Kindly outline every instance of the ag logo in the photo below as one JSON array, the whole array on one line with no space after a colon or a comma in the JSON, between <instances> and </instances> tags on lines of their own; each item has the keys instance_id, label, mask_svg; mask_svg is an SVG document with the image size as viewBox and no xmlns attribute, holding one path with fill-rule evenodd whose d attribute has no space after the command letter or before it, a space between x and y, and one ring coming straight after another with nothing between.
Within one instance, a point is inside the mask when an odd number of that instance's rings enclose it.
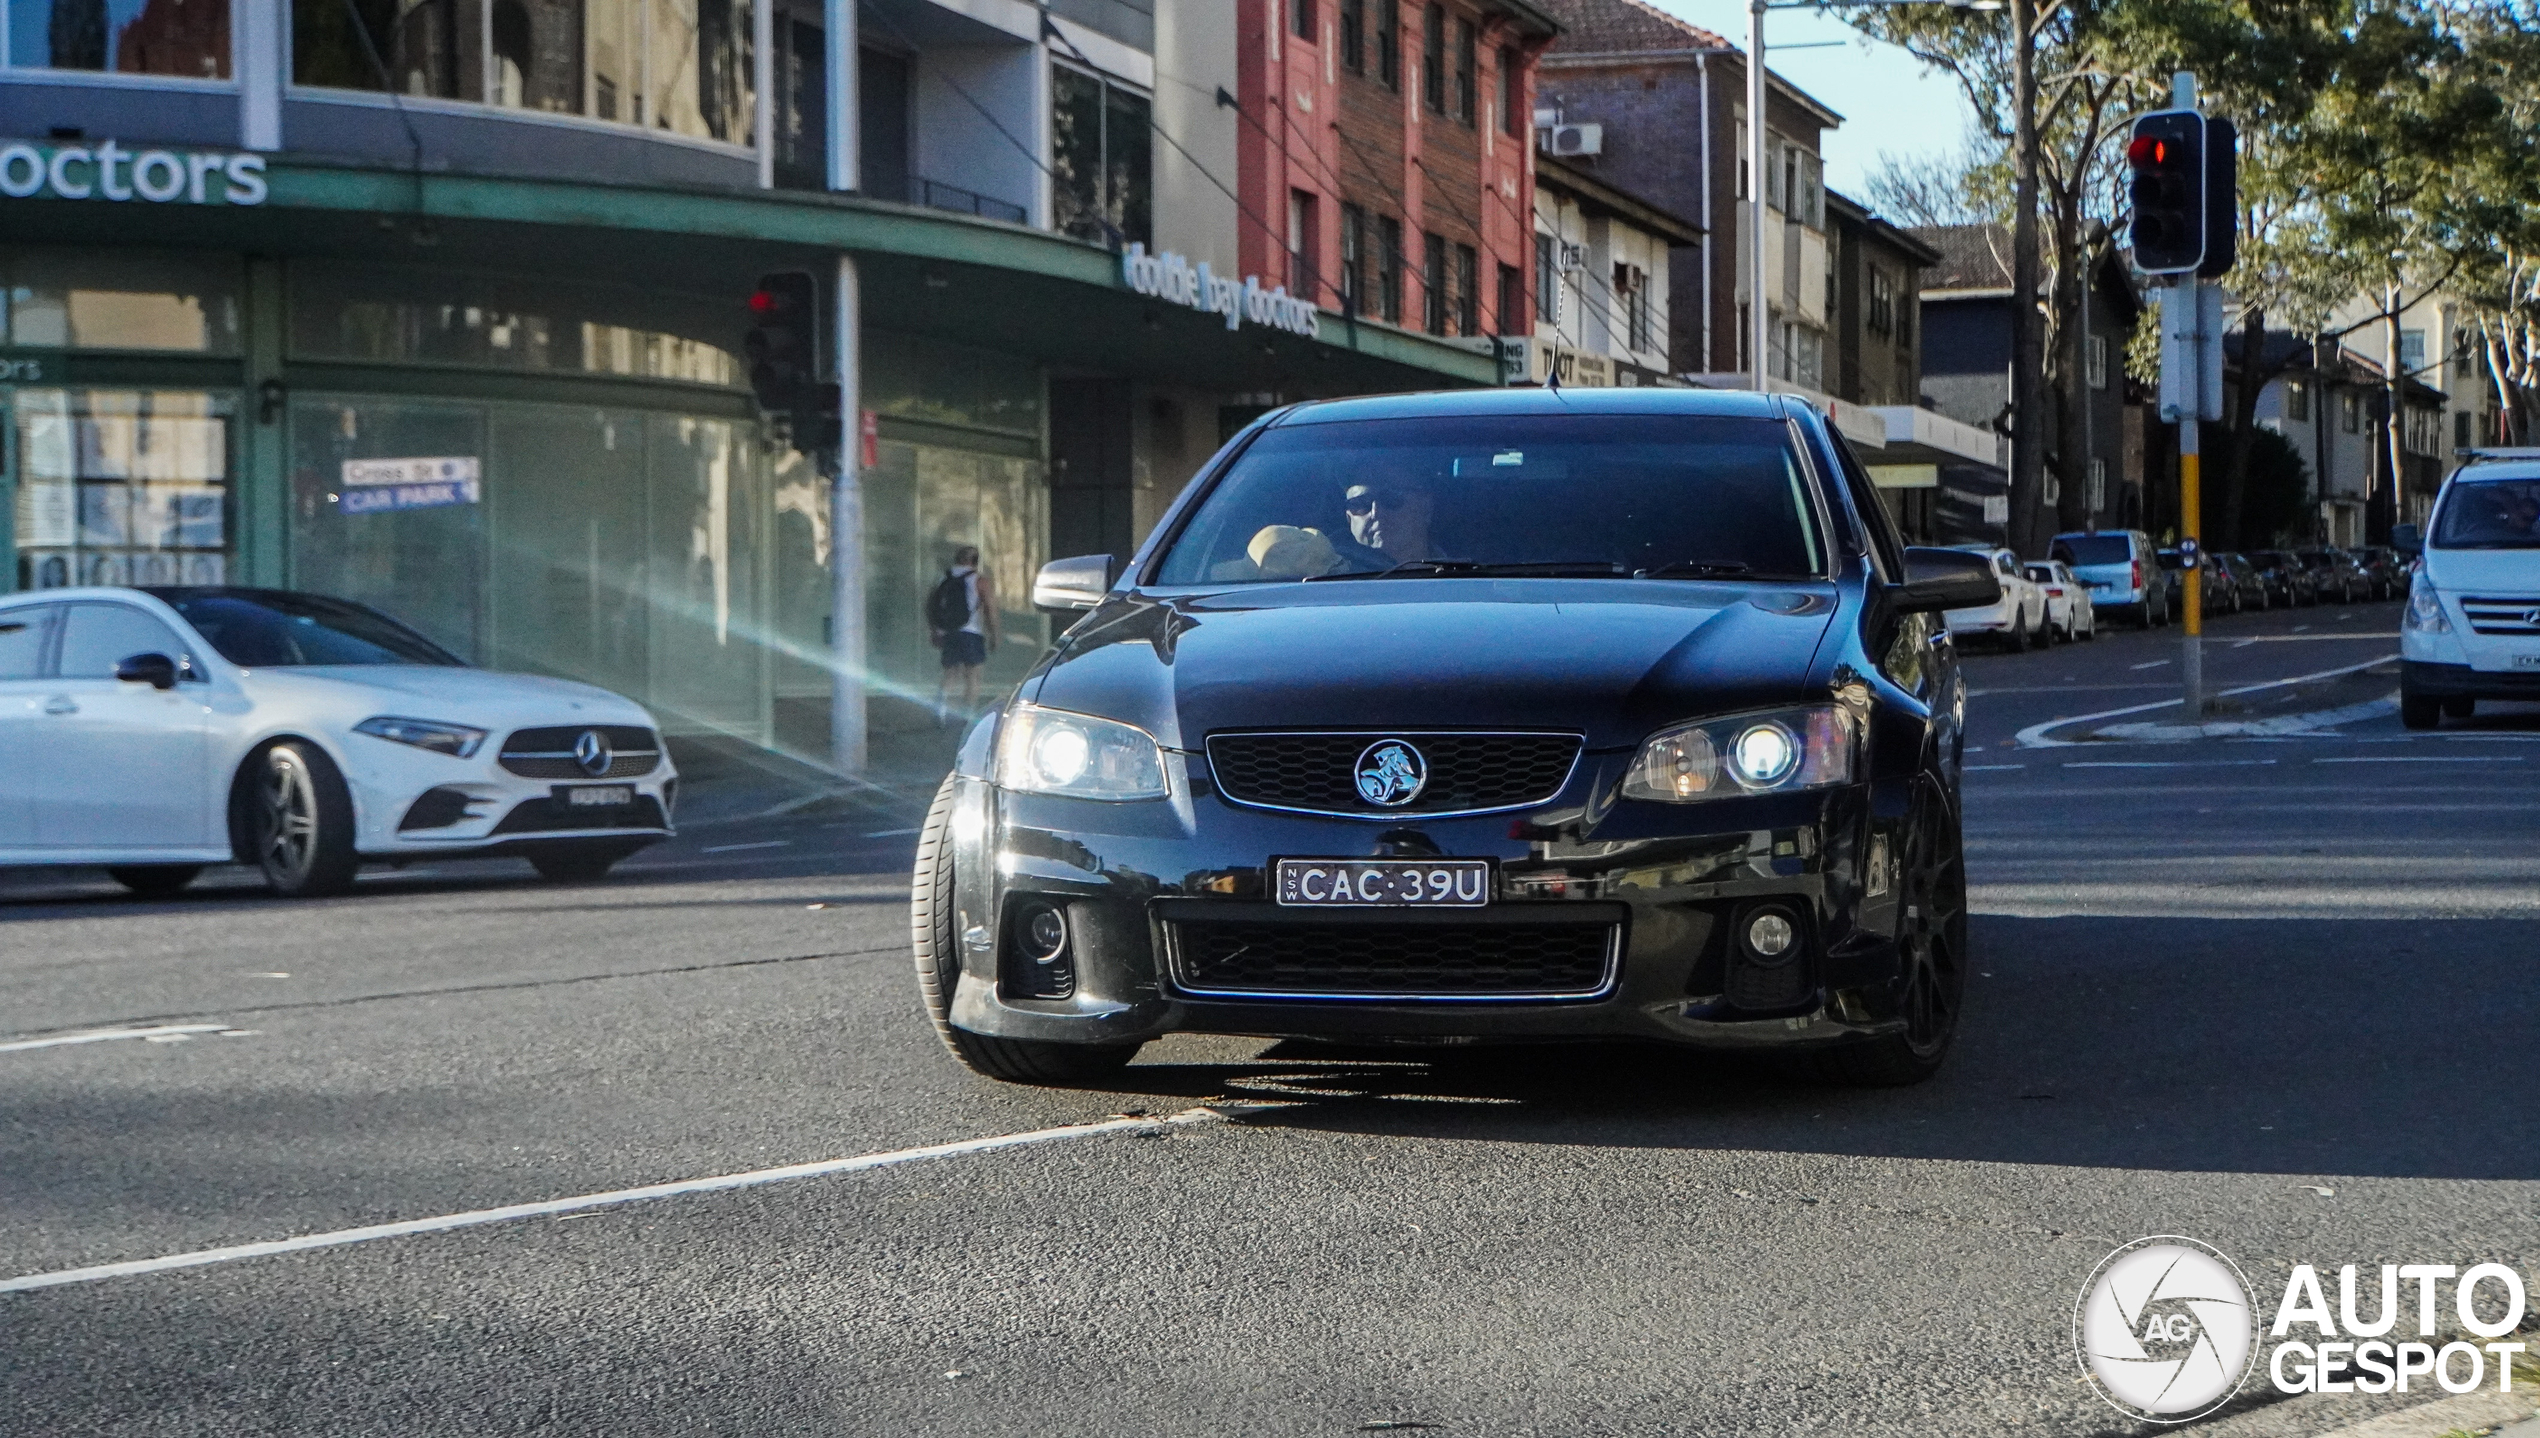
<instances>
[{"instance_id":1,"label":"ag logo","mask_svg":"<svg viewBox=\"0 0 2540 1438\"><path fill-rule=\"evenodd\" d=\"M1356 765L1356 786L1360 796L1369 803L1387 807L1398 807L1414 801L1424 789L1428 776L1425 760L1418 750L1404 741L1388 739L1371 745L1360 755Z\"/></svg>"},{"instance_id":2,"label":"ag logo","mask_svg":"<svg viewBox=\"0 0 2540 1438\"><path fill-rule=\"evenodd\" d=\"M2075 1343L2084 1372L2105 1399L2131 1417L2164 1423L2185 1422L2214 1411L2242 1385L2254 1359L2253 1306L2247 1284L2231 1261L2210 1246L2184 1237L2156 1236L2137 1240L2104 1258L2085 1286L2075 1314Z\"/></svg>"}]
</instances>

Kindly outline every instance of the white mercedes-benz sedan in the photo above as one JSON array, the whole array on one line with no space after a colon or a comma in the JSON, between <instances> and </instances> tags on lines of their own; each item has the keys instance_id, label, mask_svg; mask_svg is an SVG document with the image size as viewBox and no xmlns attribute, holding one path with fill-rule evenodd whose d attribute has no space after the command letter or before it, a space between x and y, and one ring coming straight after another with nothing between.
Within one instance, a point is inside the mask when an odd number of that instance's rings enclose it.
<instances>
[{"instance_id":1,"label":"white mercedes-benz sedan","mask_svg":"<svg viewBox=\"0 0 2540 1438\"><path fill-rule=\"evenodd\" d=\"M517 855L553 881L594 880L630 853L670 835L677 775L650 715L635 702L583 683L474 669L411 629L366 606L316 595L247 588L87 588L0 595L0 865L102 865L123 885L147 895L175 892L211 863L257 865L275 892L294 896L345 891L362 863Z\"/></svg>"}]
</instances>

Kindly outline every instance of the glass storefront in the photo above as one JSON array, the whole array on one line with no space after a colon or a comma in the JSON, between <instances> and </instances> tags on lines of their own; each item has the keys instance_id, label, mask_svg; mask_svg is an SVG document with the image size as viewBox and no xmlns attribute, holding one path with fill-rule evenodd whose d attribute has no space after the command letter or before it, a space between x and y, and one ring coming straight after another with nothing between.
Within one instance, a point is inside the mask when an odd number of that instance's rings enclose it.
<instances>
[{"instance_id":1,"label":"glass storefront","mask_svg":"<svg viewBox=\"0 0 2540 1438\"><path fill-rule=\"evenodd\" d=\"M230 51L231 26L229 0L12 0L6 1L5 56L10 66L226 81L231 76Z\"/></svg>"},{"instance_id":2,"label":"glass storefront","mask_svg":"<svg viewBox=\"0 0 2540 1438\"><path fill-rule=\"evenodd\" d=\"M235 256L146 251L79 251L39 248L0 249L0 345L48 349L110 349L233 355L241 349L240 265Z\"/></svg>"},{"instance_id":3,"label":"glass storefront","mask_svg":"<svg viewBox=\"0 0 2540 1438\"><path fill-rule=\"evenodd\" d=\"M20 387L9 402L17 474L13 514L18 588L88 585L218 584L225 581L229 556L232 396L194 392Z\"/></svg>"}]
</instances>

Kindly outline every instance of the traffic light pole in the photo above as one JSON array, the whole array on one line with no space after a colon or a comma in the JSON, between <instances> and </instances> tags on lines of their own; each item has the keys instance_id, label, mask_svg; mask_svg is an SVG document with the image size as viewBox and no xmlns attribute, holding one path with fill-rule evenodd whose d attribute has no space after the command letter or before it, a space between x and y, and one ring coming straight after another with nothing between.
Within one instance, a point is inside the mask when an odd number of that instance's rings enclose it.
<instances>
[{"instance_id":1,"label":"traffic light pole","mask_svg":"<svg viewBox=\"0 0 2540 1438\"><path fill-rule=\"evenodd\" d=\"M2180 458L2181 546L2186 561L2182 568L2185 589L2181 665L2185 709L2191 724L2201 723L2207 713L2202 668L2201 454L2198 413L2191 407L2177 420ZM2192 307L2197 305L2197 276L2190 274L2177 277L2175 294L2179 303Z\"/></svg>"}]
</instances>

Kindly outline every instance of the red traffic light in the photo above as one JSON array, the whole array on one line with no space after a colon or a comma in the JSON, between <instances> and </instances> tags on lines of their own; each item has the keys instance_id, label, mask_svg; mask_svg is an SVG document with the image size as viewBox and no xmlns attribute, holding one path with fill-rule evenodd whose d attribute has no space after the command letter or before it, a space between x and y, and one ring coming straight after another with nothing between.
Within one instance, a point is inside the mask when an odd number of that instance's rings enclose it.
<instances>
[{"instance_id":1,"label":"red traffic light","mask_svg":"<svg viewBox=\"0 0 2540 1438\"><path fill-rule=\"evenodd\" d=\"M2139 135L2130 142L2126 154L2127 163L2138 167L2145 164L2159 165L2166 164L2168 157L2168 144L2164 139L2146 135Z\"/></svg>"},{"instance_id":2,"label":"red traffic light","mask_svg":"<svg viewBox=\"0 0 2540 1438\"><path fill-rule=\"evenodd\" d=\"M758 289L749 297L748 306L754 314L763 317L771 316L779 309L781 302L778 296L768 289Z\"/></svg>"}]
</instances>

